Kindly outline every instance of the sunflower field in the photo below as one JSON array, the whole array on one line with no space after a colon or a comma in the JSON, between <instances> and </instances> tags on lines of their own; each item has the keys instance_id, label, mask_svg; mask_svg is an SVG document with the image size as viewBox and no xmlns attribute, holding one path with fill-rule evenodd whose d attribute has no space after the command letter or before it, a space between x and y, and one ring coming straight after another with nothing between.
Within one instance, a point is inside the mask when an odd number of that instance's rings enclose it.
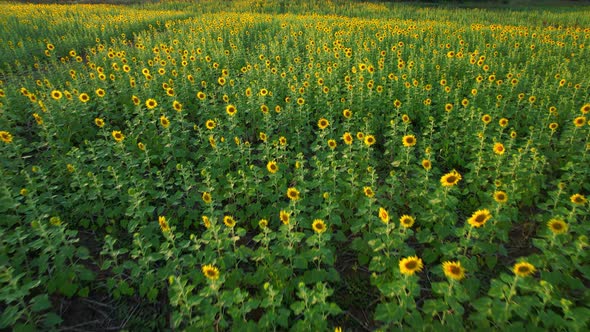
<instances>
[{"instance_id":1,"label":"sunflower field","mask_svg":"<svg viewBox=\"0 0 590 332\"><path fill-rule=\"evenodd\" d=\"M0 3L0 329L33 330L345 331L438 330L585 331L590 327L590 52L590 7L523 10L439 8L376 2L248 0L204 2L165 2L130 6Z\"/></svg>"}]
</instances>

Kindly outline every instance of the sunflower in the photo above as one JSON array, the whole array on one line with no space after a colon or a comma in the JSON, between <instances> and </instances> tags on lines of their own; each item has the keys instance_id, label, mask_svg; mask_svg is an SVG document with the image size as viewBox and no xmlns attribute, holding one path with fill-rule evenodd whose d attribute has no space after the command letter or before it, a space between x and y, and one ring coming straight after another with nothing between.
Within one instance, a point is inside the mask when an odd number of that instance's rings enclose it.
<instances>
[{"instance_id":1,"label":"sunflower","mask_svg":"<svg viewBox=\"0 0 590 332\"><path fill-rule=\"evenodd\" d=\"M364 141L365 145L370 146L376 143L376 140L374 136L372 135L367 135L364 137Z\"/></svg>"},{"instance_id":2,"label":"sunflower","mask_svg":"<svg viewBox=\"0 0 590 332\"><path fill-rule=\"evenodd\" d=\"M140 104L140 100L137 96L133 95L132 97L132 101L134 104L134 105L138 106Z\"/></svg>"},{"instance_id":3,"label":"sunflower","mask_svg":"<svg viewBox=\"0 0 590 332\"><path fill-rule=\"evenodd\" d=\"M125 137L121 132L122 131L114 131L113 130L112 135L116 142L121 142L123 141Z\"/></svg>"},{"instance_id":4,"label":"sunflower","mask_svg":"<svg viewBox=\"0 0 590 332\"><path fill-rule=\"evenodd\" d=\"M464 98L461 102L461 104L463 107L467 107L469 104L469 100L465 98L465 100Z\"/></svg>"},{"instance_id":5,"label":"sunflower","mask_svg":"<svg viewBox=\"0 0 590 332\"><path fill-rule=\"evenodd\" d=\"M410 119L408 115L407 114L403 114L402 117L402 122L407 123L411 122L410 121Z\"/></svg>"},{"instance_id":6,"label":"sunflower","mask_svg":"<svg viewBox=\"0 0 590 332\"><path fill-rule=\"evenodd\" d=\"M170 231L170 228L165 216L159 216L158 220L161 231L165 233Z\"/></svg>"},{"instance_id":7,"label":"sunflower","mask_svg":"<svg viewBox=\"0 0 590 332\"><path fill-rule=\"evenodd\" d=\"M285 225L288 225L290 221L290 212L289 212L282 210L280 212L280 218L281 222Z\"/></svg>"},{"instance_id":8,"label":"sunflower","mask_svg":"<svg viewBox=\"0 0 590 332\"><path fill-rule=\"evenodd\" d=\"M302 105L306 102L305 101L304 99L300 97L301 98L298 98L296 102L297 102L297 104L301 106Z\"/></svg>"},{"instance_id":9,"label":"sunflower","mask_svg":"<svg viewBox=\"0 0 590 332\"><path fill-rule=\"evenodd\" d=\"M396 99L393 103L394 107L398 108L402 105L401 101L400 101Z\"/></svg>"},{"instance_id":10,"label":"sunflower","mask_svg":"<svg viewBox=\"0 0 590 332\"><path fill-rule=\"evenodd\" d=\"M315 219L312 224L312 228L316 233L320 234L326 231L326 225L323 220L319 219Z\"/></svg>"},{"instance_id":11,"label":"sunflower","mask_svg":"<svg viewBox=\"0 0 590 332\"><path fill-rule=\"evenodd\" d=\"M490 115L488 114L484 114L486 115L483 115L481 119L484 124L486 124L486 125L490 123L492 119Z\"/></svg>"},{"instance_id":12,"label":"sunflower","mask_svg":"<svg viewBox=\"0 0 590 332\"><path fill-rule=\"evenodd\" d=\"M264 142L268 141L267 140L267 136L266 133L262 132L260 132L259 135L260 140Z\"/></svg>"},{"instance_id":13,"label":"sunflower","mask_svg":"<svg viewBox=\"0 0 590 332\"><path fill-rule=\"evenodd\" d=\"M146 106L148 109L152 109L156 107L157 105L157 104L156 100L149 98L151 99L146 100Z\"/></svg>"},{"instance_id":14,"label":"sunflower","mask_svg":"<svg viewBox=\"0 0 590 332\"><path fill-rule=\"evenodd\" d=\"M465 276L465 269L460 265L462 264L458 261L445 261L447 262L443 262L442 266L445 276L451 279L459 281L463 279Z\"/></svg>"},{"instance_id":15,"label":"sunflower","mask_svg":"<svg viewBox=\"0 0 590 332\"><path fill-rule=\"evenodd\" d=\"M501 118L499 121L499 125L502 127L506 127L508 124L509 120L505 118Z\"/></svg>"},{"instance_id":16,"label":"sunflower","mask_svg":"<svg viewBox=\"0 0 590 332\"><path fill-rule=\"evenodd\" d=\"M175 100L173 103L173 107L177 112L181 112L182 110L183 105L179 102Z\"/></svg>"},{"instance_id":17,"label":"sunflower","mask_svg":"<svg viewBox=\"0 0 590 332\"><path fill-rule=\"evenodd\" d=\"M550 130L555 131L558 127L559 126L558 123L553 122L549 124L549 129L552 129Z\"/></svg>"},{"instance_id":18,"label":"sunflower","mask_svg":"<svg viewBox=\"0 0 590 332\"><path fill-rule=\"evenodd\" d=\"M402 215L399 220L402 227L403 226L404 228L408 228L412 227L415 222L415 220L412 216L406 215Z\"/></svg>"},{"instance_id":19,"label":"sunflower","mask_svg":"<svg viewBox=\"0 0 590 332\"><path fill-rule=\"evenodd\" d=\"M167 128L169 127L170 123L169 119L163 115L160 118L160 125L161 123L162 127Z\"/></svg>"},{"instance_id":20,"label":"sunflower","mask_svg":"<svg viewBox=\"0 0 590 332\"><path fill-rule=\"evenodd\" d=\"M583 105L580 109L581 113L584 114L588 114L590 111L590 103Z\"/></svg>"},{"instance_id":21,"label":"sunflower","mask_svg":"<svg viewBox=\"0 0 590 332\"><path fill-rule=\"evenodd\" d=\"M575 194L570 197L571 202L578 205L584 205L587 201L587 200L583 195L579 194Z\"/></svg>"},{"instance_id":22,"label":"sunflower","mask_svg":"<svg viewBox=\"0 0 590 332\"><path fill-rule=\"evenodd\" d=\"M521 277L525 277L534 273L536 269L533 265L527 262L518 262L520 263L516 263L513 267L513 271L516 276Z\"/></svg>"},{"instance_id":23,"label":"sunflower","mask_svg":"<svg viewBox=\"0 0 590 332\"><path fill-rule=\"evenodd\" d=\"M230 104L226 106L226 111L228 115L233 117L236 114L237 110L235 106Z\"/></svg>"},{"instance_id":24,"label":"sunflower","mask_svg":"<svg viewBox=\"0 0 590 332\"><path fill-rule=\"evenodd\" d=\"M268 171L273 174L277 172L279 168L276 162L274 161L269 161L266 166Z\"/></svg>"},{"instance_id":25,"label":"sunflower","mask_svg":"<svg viewBox=\"0 0 590 332\"><path fill-rule=\"evenodd\" d=\"M200 100L204 100L206 98L206 94L201 91L199 91L198 93L197 91L196 97Z\"/></svg>"},{"instance_id":26,"label":"sunflower","mask_svg":"<svg viewBox=\"0 0 590 332\"><path fill-rule=\"evenodd\" d=\"M489 210L485 209L481 209L483 210L478 210L472 214L472 215L468 220L469 225L473 227L478 228L484 225L492 216Z\"/></svg>"},{"instance_id":27,"label":"sunflower","mask_svg":"<svg viewBox=\"0 0 590 332\"><path fill-rule=\"evenodd\" d=\"M268 114L269 110L268 106L263 104L260 108L261 108L261 112L264 114Z\"/></svg>"},{"instance_id":28,"label":"sunflower","mask_svg":"<svg viewBox=\"0 0 590 332\"><path fill-rule=\"evenodd\" d=\"M452 111L453 107L453 104L451 103L447 103L445 106L445 111L449 112Z\"/></svg>"},{"instance_id":29,"label":"sunflower","mask_svg":"<svg viewBox=\"0 0 590 332\"><path fill-rule=\"evenodd\" d=\"M206 128L210 130L214 129L216 125L215 121L211 120L207 120L205 124Z\"/></svg>"},{"instance_id":30,"label":"sunflower","mask_svg":"<svg viewBox=\"0 0 590 332\"><path fill-rule=\"evenodd\" d=\"M329 121L327 119L323 118L321 118L318 122L317 124L320 129L326 129L329 125Z\"/></svg>"},{"instance_id":31,"label":"sunflower","mask_svg":"<svg viewBox=\"0 0 590 332\"><path fill-rule=\"evenodd\" d=\"M292 200L295 201L299 199L300 197L300 193L296 188L292 187L289 187L287 191L287 197Z\"/></svg>"},{"instance_id":32,"label":"sunflower","mask_svg":"<svg viewBox=\"0 0 590 332\"><path fill-rule=\"evenodd\" d=\"M204 225L207 229L210 228L211 224L210 220L208 216L203 215L202 218L203 223Z\"/></svg>"},{"instance_id":33,"label":"sunflower","mask_svg":"<svg viewBox=\"0 0 590 332\"><path fill-rule=\"evenodd\" d=\"M55 100L58 100L62 98L62 94L61 92L57 90L53 90L51 93L51 97Z\"/></svg>"},{"instance_id":34,"label":"sunflower","mask_svg":"<svg viewBox=\"0 0 590 332\"><path fill-rule=\"evenodd\" d=\"M329 148L333 150L337 147L337 144L335 140L333 139L329 139L327 143L328 143Z\"/></svg>"},{"instance_id":35,"label":"sunflower","mask_svg":"<svg viewBox=\"0 0 590 332\"><path fill-rule=\"evenodd\" d=\"M33 116L35 120L38 125L42 125L43 124L43 120L41 116L40 117L37 113L33 113Z\"/></svg>"},{"instance_id":36,"label":"sunflower","mask_svg":"<svg viewBox=\"0 0 590 332\"><path fill-rule=\"evenodd\" d=\"M576 127L583 127L586 122L586 117L582 116L581 116L574 118L573 122Z\"/></svg>"},{"instance_id":37,"label":"sunflower","mask_svg":"<svg viewBox=\"0 0 590 332\"><path fill-rule=\"evenodd\" d=\"M415 145L416 143L416 139L414 135L406 135L402 138L402 142L405 147L411 147Z\"/></svg>"},{"instance_id":38,"label":"sunflower","mask_svg":"<svg viewBox=\"0 0 590 332\"><path fill-rule=\"evenodd\" d=\"M95 92L97 96L102 98L103 97L104 97L106 93L104 89L100 88L95 91Z\"/></svg>"},{"instance_id":39,"label":"sunflower","mask_svg":"<svg viewBox=\"0 0 590 332\"><path fill-rule=\"evenodd\" d=\"M400 272L405 275L410 276L417 272L421 271L423 268L423 263L421 259L416 256L412 256L401 259L399 263Z\"/></svg>"},{"instance_id":40,"label":"sunflower","mask_svg":"<svg viewBox=\"0 0 590 332\"><path fill-rule=\"evenodd\" d=\"M268 220L266 219L261 219L258 224L260 228L264 229L265 228L268 226Z\"/></svg>"},{"instance_id":41,"label":"sunflower","mask_svg":"<svg viewBox=\"0 0 590 332\"><path fill-rule=\"evenodd\" d=\"M145 151L145 147L146 148L144 143L140 142L137 143L138 148L142 151Z\"/></svg>"},{"instance_id":42,"label":"sunflower","mask_svg":"<svg viewBox=\"0 0 590 332\"><path fill-rule=\"evenodd\" d=\"M202 195L202 199L206 204L210 204L212 201L212 197L210 193L208 192L204 192Z\"/></svg>"},{"instance_id":43,"label":"sunflower","mask_svg":"<svg viewBox=\"0 0 590 332\"><path fill-rule=\"evenodd\" d=\"M88 102L90 98L87 93L83 93L79 95L79 100L84 103Z\"/></svg>"},{"instance_id":44,"label":"sunflower","mask_svg":"<svg viewBox=\"0 0 590 332\"><path fill-rule=\"evenodd\" d=\"M389 222L389 215L387 211L382 207L380 207L379 210L378 215L380 219L383 223L388 224Z\"/></svg>"},{"instance_id":45,"label":"sunflower","mask_svg":"<svg viewBox=\"0 0 590 332\"><path fill-rule=\"evenodd\" d=\"M347 132L343 134L342 138L345 144L347 145L351 145L353 142L353 136L348 132Z\"/></svg>"},{"instance_id":46,"label":"sunflower","mask_svg":"<svg viewBox=\"0 0 590 332\"><path fill-rule=\"evenodd\" d=\"M219 278L220 272L219 274L219 269L213 265L209 264L207 265L202 266L202 272L205 277L210 280L216 280Z\"/></svg>"},{"instance_id":47,"label":"sunflower","mask_svg":"<svg viewBox=\"0 0 590 332\"><path fill-rule=\"evenodd\" d=\"M431 161L427 159L423 159L425 160L422 160L422 167L427 171L428 171L432 168Z\"/></svg>"},{"instance_id":48,"label":"sunflower","mask_svg":"<svg viewBox=\"0 0 590 332\"><path fill-rule=\"evenodd\" d=\"M223 221L224 223L227 227L232 228L236 225L236 221L235 220L232 216L229 216L225 215Z\"/></svg>"},{"instance_id":49,"label":"sunflower","mask_svg":"<svg viewBox=\"0 0 590 332\"><path fill-rule=\"evenodd\" d=\"M374 197L375 194L371 187L366 186L366 187L363 188L364 193L367 197L371 198Z\"/></svg>"},{"instance_id":50,"label":"sunflower","mask_svg":"<svg viewBox=\"0 0 590 332\"><path fill-rule=\"evenodd\" d=\"M282 135L279 139L279 143L281 146L285 146L287 143L287 139L283 136Z\"/></svg>"},{"instance_id":51,"label":"sunflower","mask_svg":"<svg viewBox=\"0 0 590 332\"><path fill-rule=\"evenodd\" d=\"M565 233L568 229L568 225L562 220L553 218L555 219L550 219L547 224L548 227L551 232L556 235Z\"/></svg>"},{"instance_id":52,"label":"sunflower","mask_svg":"<svg viewBox=\"0 0 590 332\"><path fill-rule=\"evenodd\" d=\"M345 109L344 111L343 109L343 115L346 119L350 119L352 117L352 113L349 109Z\"/></svg>"},{"instance_id":53,"label":"sunflower","mask_svg":"<svg viewBox=\"0 0 590 332\"><path fill-rule=\"evenodd\" d=\"M446 174L441 177L440 181L443 186L448 187L456 185L462 178L462 176L455 170L451 171L451 172Z\"/></svg>"},{"instance_id":54,"label":"sunflower","mask_svg":"<svg viewBox=\"0 0 590 332\"><path fill-rule=\"evenodd\" d=\"M498 142L494 144L493 149L494 153L498 155L503 155L505 152L505 148L503 144Z\"/></svg>"},{"instance_id":55,"label":"sunflower","mask_svg":"<svg viewBox=\"0 0 590 332\"><path fill-rule=\"evenodd\" d=\"M13 141L13 137L9 132L5 131L0 131L0 140L1 140L6 143L11 143Z\"/></svg>"},{"instance_id":56,"label":"sunflower","mask_svg":"<svg viewBox=\"0 0 590 332\"><path fill-rule=\"evenodd\" d=\"M508 197L505 191L496 191L493 196L494 200L499 203L503 204L507 202L508 201Z\"/></svg>"}]
</instances>

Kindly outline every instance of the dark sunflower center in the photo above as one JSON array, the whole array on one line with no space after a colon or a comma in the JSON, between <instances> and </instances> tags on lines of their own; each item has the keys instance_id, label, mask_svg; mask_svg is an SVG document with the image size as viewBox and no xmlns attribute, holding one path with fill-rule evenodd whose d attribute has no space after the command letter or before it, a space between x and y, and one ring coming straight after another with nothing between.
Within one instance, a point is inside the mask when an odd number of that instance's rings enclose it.
<instances>
[{"instance_id":1,"label":"dark sunflower center","mask_svg":"<svg viewBox=\"0 0 590 332\"><path fill-rule=\"evenodd\" d=\"M415 261L410 261L406 263L405 266L408 270L413 270L417 268L417 262Z\"/></svg>"},{"instance_id":2,"label":"dark sunflower center","mask_svg":"<svg viewBox=\"0 0 590 332\"><path fill-rule=\"evenodd\" d=\"M518 269L519 272L523 274L529 273L530 271L529 267L525 266L520 266Z\"/></svg>"},{"instance_id":3,"label":"dark sunflower center","mask_svg":"<svg viewBox=\"0 0 590 332\"><path fill-rule=\"evenodd\" d=\"M406 139L406 141L408 144L412 144L414 141L414 139L410 137Z\"/></svg>"},{"instance_id":4,"label":"dark sunflower center","mask_svg":"<svg viewBox=\"0 0 590 332\"><path fill-rule=\"evenodd\" d=\"M475 221L479 223L483 223L485 221L486 217L485 215L481 214L476 216Z\"/></svg>"},{"instance_id":5,"label":"dark sunflower center","mask_svg":"<svg viewBox=\"0 0 590 332\"><path fill-rule=\"evenodd\" d=\"M553 229L558 231L563 229L563 225L560 223L554 223L552 226Z\"/></svg>"},{"instance_id":6,"label":"dark sunflower center","mask_svg":"<svg viewBox=\"0 0 590 332\"><path fill-rule=\"evenodd\" d=\"M501 194L498 194L497 196L498 200L504 200L505 199L505 195Z\"/></svg>"},{"instance_id":7,"label":"dark sunflower center","mask_svg":"<svg viewBox=\"0 0 590 332\"><path fill-rule=\"evenodd\" d=\"M456 176L452 175L448 177L447 180L448 183L454 183L456 180L457 179Z\"/></svg>"},{"instance_id":8,"label":"dark sunflower center","mask_svg":"<svg viewBox=\"0 0 590 332\"><path fill-rule=\"evenodd\" d=\"M574 201L577 203L583 203L583 199L581 197L577 196L574 198Z\"/></svg>"},{"instance_id":9,"label":"dark sunflower center","mask_svg":"<svg viewBox=\"0 0 590 332\"><path fill-rule=\"evenodd\" d=\"M451 274L456 275L460 275L461 273L461 269L457 266L451 266L449 269L449 272L450 270Z\"/></svg>"},{"instance_id":10,"label":"dark sunflower center","mask_svg":"<svg viewBox=\"0 0 590 332\"><path fill-rule=\"evenodd\" d=\"M209 277L214 277L216 274L214 270L207 270L207 272L206 272Z\"/></svg>"}]
</instances>

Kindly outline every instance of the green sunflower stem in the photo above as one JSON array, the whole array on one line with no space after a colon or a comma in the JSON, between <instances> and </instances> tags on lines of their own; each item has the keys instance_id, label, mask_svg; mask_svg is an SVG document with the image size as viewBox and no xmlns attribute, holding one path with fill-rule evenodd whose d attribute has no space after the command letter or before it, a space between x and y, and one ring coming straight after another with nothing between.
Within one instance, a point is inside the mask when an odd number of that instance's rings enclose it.
<instances>
[{"instance_id":1,"label":"green sunflower stem","mask_svg":"<svg viewBox=\"0 0 590 332\"><path fill-rule=\"evenodd\" d=\"M466 238L466 242L463 253L463 256L466 256L467 251L469 246L468 247L471 236L473 228L474 227L470 227Z\"/></svg>"},{"instance_id":2,"label":"green sunflower stem","mask_svg":"<svg viewBox=\"0 0 590 332\"><path fill-rule=\"evenodd\" d=\"M505 313L506 319L508 319L510 307L511 300L514 294L515 294L515 290L518 280L519 276L515 276L508 294L507 300L506 298Z\"/></svg>"}]
</instances>

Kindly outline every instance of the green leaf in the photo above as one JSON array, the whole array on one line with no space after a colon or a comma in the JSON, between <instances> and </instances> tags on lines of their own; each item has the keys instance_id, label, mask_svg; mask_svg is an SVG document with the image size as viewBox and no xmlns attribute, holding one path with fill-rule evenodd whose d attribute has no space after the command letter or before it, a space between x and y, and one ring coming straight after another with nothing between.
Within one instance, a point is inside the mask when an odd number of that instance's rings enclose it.
<instances>
[{"instance_id":1,"label":"green leaf","mask_svg":"<svg viewBox=\"0 0 590 332\"><path fill-rule=\"evenodd\" d=\"M2 313L0 316L0 329L4 329L14 325L15 322L20 318L21 314L18 306L12 306L12 305L4 308Z\"/></svg>"},{"instance_id":2,"label":"green leaf","mask_svg":"<svg viewBox=\"0 0 590 332\"><path fill-rule=\"evenodd\" d=\"M39 312L47 309L51 307L51 303L49 299L47 294L43 294L36 296L32 299L31 300L30 309L34 312Z\"/></svg>"}]
</instances>

